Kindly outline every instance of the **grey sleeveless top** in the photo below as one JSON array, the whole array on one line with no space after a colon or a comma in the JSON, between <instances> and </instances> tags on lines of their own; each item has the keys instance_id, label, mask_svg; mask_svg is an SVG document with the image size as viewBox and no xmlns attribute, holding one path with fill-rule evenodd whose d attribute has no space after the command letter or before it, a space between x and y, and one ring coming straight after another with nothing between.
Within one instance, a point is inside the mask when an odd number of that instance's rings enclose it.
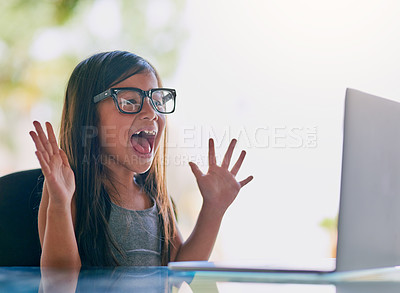
<instances>
[{"instance_id":1,"label":"grey sleeveless top","mask_svg":"<svg viewBox=\"0 0 400 293\"><path fill-rule=\"evenodd\" d=\"M111 247L121 266L161 266L161 243L160 226L157 206L153 201L153 206L149 209L134 211L123 208L111 203L111 211L109 221L110 230L119 246L121 248L125 255L121 255L114 247Z\"/></svg>"}]
</instances>

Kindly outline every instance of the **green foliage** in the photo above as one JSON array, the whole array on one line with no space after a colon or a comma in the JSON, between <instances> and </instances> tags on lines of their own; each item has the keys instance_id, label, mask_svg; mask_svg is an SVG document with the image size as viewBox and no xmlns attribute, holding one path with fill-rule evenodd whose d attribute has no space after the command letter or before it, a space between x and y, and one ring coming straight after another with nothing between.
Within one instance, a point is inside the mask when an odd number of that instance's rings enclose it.
<instances>
[{"instance_id":1,"label":"green foliage","mask_svg":"<svg viewBox=\"0 0 400 293\"><path fill-rule=\"evenodd\" d=\"M320 224L321 227L329 231L335 231L337 228L338 218L336 217L334 218L326 218L321 221Z\"/></svg>"},{"instance_id":2,"label":"green foliage","mask_svg":"<svg viewBox=\"0 0 400 293\"><path fill-rule=\"evenodd\" d=\"M54 15L55 19L60 25L63 24L72 16L75 9L79 1L80 0L59 0L54 2L56 3L55 7L55 11Z\"/></svg>"}]
</instances>

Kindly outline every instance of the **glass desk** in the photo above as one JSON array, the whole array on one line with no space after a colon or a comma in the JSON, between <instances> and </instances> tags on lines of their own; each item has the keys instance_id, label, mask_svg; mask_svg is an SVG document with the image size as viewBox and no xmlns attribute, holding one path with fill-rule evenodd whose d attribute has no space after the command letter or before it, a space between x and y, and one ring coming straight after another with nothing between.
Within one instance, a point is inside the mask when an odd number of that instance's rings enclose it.
<instances>
[{"instance_id":1,"label":"glass desk","mask_svg":"<svg viewBox=\"0 0 400 293\"><path fill-rule=\"evenodd\" d=\"M121 267L114 269L82 269L78 271L71 271L41 270L37 267L0 267L0 292L147 292L177 292L181 293L200 292L277 292L282 293L286 292L351 293L373 293L400 292L400 268L386 269L359 274L349 274L345 276L335 273L325 276L314 274L292 274L288 275L269 273L211 272L180 272L172 271L165 267Z\"/></svg>"}]
</instances>

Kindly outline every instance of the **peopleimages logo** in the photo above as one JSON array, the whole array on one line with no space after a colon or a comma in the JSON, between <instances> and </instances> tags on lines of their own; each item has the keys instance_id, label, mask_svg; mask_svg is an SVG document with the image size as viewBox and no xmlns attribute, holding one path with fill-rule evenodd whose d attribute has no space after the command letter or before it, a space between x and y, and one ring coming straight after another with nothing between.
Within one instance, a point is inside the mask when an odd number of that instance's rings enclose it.
<instances>
[{"instance_id":1,"label":"peopleimages logo","mask_svg":"<svg viewBox=\"0 0 400 293\"><path fill-rule=\"evenodd\" d=\"M242 147L249 149L254 148L299 149L315 149L318 145L318 130L317 126L291 126L287 125L273 126L248 127L246 126L237 127L229 126L223 127L201 126L196 125L176 128L170 128L167 137L167 147L187 149L192 148L203 148L208 146L208 140L210 137L214 139L216 149L227 147L232 139L236 138ZM88 146L92 139L102 136L101 142L103 147L114 147L118 144L125 144L129 133L131 133L129 126L119 129L114 126L100 129L94 126L86 126L82 128L82 143L84 147Z\"/></svg>"},{"instance_id":2,"label":"peopleimages logo","mask_svg":"<svg viewBox=\"0 0 400 293\"><path fill-rule=\"evenodd\" d=\"M222 161L224 155L227 147L232 139L236 138L240 144L240 148L247 150L248 152L252 149L300 149L309 150L316 149L318 145L318 130L317 126L293 126L284 125L280 126L246 127L247 126L237 127L228 126L223 128L219 127L195 126L186 126L170 128L167 137L167 150L166 165L185 166L191 161L195 162L200 166L208 166L208 141L211 136L214 140L214 144L216 149L216 158L218 162ZM92 140L102 134L104 138L97 141L103 141L103 147L113 147L119 144L126 144L127 134L132 132L128 126L123 129L118 129L114 127L99 129L93 126L83 128L82 137L83 146L89 146ZM83 164L93 162L97 162L104 165L117 161L122 164L132 164L143 163L147 160L128 155L120 156L112 156L104 154L96 157L92 155L88 155L84 157Z\"/></svg>"}]
</instances>

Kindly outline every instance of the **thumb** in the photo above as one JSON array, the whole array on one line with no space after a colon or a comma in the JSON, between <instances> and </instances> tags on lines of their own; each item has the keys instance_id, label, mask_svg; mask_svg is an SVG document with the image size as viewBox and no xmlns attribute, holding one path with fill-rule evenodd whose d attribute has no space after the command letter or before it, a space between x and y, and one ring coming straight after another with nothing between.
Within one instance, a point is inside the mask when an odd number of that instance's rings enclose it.
<instances>
[{"instance_id":1,"label":"thumb","mask_svg":"<svg viewBox=\"0 0 400 293\"><path fill-rule=\"evenodd\" d=\"M190 166L192 171L196 178L196 179L202 176L203 176L203 174L197 165L193 162L189 162L189 166Z\"/></svg>"}]
</instances>

